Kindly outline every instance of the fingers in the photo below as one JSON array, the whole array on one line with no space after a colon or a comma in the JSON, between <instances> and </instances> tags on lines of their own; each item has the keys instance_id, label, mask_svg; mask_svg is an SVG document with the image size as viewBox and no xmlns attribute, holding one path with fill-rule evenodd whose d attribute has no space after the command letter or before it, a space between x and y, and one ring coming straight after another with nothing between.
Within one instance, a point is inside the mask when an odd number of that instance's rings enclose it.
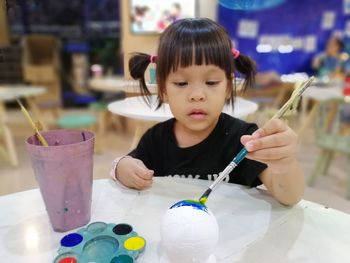
<instances>
[{"instance_id":1,"label":"fingers","mask_svg":"<svg viewBox=\"0 0 350 263\"><path fill-rule=\"evenodd\" d=\"M241 138L241 143L244 145L246 145L247 142L260 137L260 134L257 132L255 132L251 135L243 135Z\"/></svg>"},{"instance_id":2,"label":"fingers","mask_svg":"<svg viewBox=\"0 0 350 263\"><path fill-rule=\"evenodd\" d=\"M139 160L139 163L138 161L134 171L135 172L133 180L135 185L137 186L137 189L141 189L140 190L148 188L152 185L154 172L153 170L149 170L143 163L143 162Z\"/></svg>"},{"instance_id":3,"label":"fingers","mask_svg":"<svg viewBox=\"0 0 350 263\"><path fill-rule=\"evenodd\" d=\"M244 146L249 141L277 133L282 132L283 132L289 128L284 122L278 119L272 119L274 120L269 120L264 126L258 129L251 135L243 135L241 138L241 142Z\"/></svg>"},{"instance_id":4,"label":"fingers","mask_svg":"<svg viewBox=\"0 0 350 263\"><path fill-rule=\"evenodd\" d=\"M263 137L269 135L286 131L286 130L290 128L288 126L286 123L279 119L274 119L267 121L265 125L254 132L252 135L255 138Z\"/></svg>"},{"instance_id":5,"label":"fingers","mask_svg":"<svg viewBox=\"0 0 350 263\"><path fill-rule=\"evenodd\" d=\"M152 183L153 183L153 179L150 179L146 180L140 177L135 174L133 178L133 184L134 188L138 189L139 190L143 190L148 188L151 187Z\"/></svg>"},{"instance_id":6,"label":"fingers","mask_svg":"<svg viewBox=\"0 0 350 263\"><path fill-rule=\"evenodd\" d=\"M154 172L153 170L150 170L146 168L136 167L135 170L136 175L141 178L145 180L149 180L152 179Z\"/></svg>"},{"instance_id":7,"label":"fingers","mask_svg":"<svg viewBox=\"0 0 350 263\"><path fill-rule=\"evenodd\" d=\"M129 177L129 186L138 190L143 190L148 188L151 187L151 186L153 182L153 171L147 170L149 171L146 171L142 170L141 173L139 172L141 171L134 171ZM151 172L152 176L146 179L144 178L146 174L150 174ZM143 176L142 178L139 174L141 174Z\"/></svg>"},{"instance_id":8,"label":"fingers","mask_svg":"<svg viewBox=\"0 0 350 263\"><path fill-rule=\"evenodd\" d=\"M290 145L295 145L297 141L297 137L295 133L291 130L288 130L283 132L271 135L256 139L251 139L245 143L245 145L246 149L250 152L268 148L272 148L285 146Z\"/></svg>"},{"instance_id":9,"label":"fingers","mask_svg":"<svg viewBox=\"0 0 350 263\"><path fill-rule=\"evenodd\" d=\"M246 148L250 152L255 151L267 148L271 148L285 146L291 144L296 144L297 140L297 136L295 132L288 127L283 121L277 119L271 120L266 123L263 127L258 129L251 135L245 135L241 137L241 142Z\"/></svg>"},{"instance_id":10,"label":"fingers","mask_svg":"<svg viewBox=\"0 0 350 263\"><path fill-rule=\"evenodd\" d=\"M250 135L243 135L240 140L243 145L246 145L248 141L252 140L254 138Z\"/></svg>"},{"instance_id":11,"label":"fingers","mask_svg":"<svg viewBox=\"0 0 350 263\"><path fill-rule=\"evenodd\" d=\"M245 135L241 137L241 142L249 152L247 158L271 164L272 162L295 157L297 150L297 136L295 132L286 125L283 121L276 119L267 122L263 127L258 129L251 135Z\"/></svg>"},{"instance_id":12,"label":"fingers","mask_svg":"<svg viewBox=\"0 0 350 263\"><path fill-rule=\"evenodd\" d=\"M275 161L283 159L288 158L295 155L296 153L296 148L292 145L288 145L280 147L266 148L260 150L256 150L249 153L247 157L250 159L252 159L267 163L268 162Z\"/></svg>"}]
</instances>

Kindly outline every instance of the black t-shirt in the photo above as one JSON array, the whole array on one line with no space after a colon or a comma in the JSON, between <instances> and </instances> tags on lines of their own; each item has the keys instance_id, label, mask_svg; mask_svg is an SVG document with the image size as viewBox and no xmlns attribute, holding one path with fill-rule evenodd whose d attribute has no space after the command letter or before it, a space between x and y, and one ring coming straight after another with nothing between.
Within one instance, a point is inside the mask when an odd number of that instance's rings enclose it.
<instances>
[{"instance_id":1,"label":"black t-shirt","mask_svg":"<svg viewBox=\"0 0 350 263\"><path fill-rule=\"evenodd\" d=\"M219 174L232 160L235 156L243 147L240 141L241 136L247 134L252 134L257 128L257 124L251 124L222 113L216 126L209 136L201 142L190 147L182 148L178 147L176 139L173 131L175 119L171 119L161 123L157 124L148 130L142 137L137 147L129 155L143 161L147 168L154 170L154 176L163 176L186 177L210 180L215 180ZM224 179L229 182L253 187L262 184L258 176L267 166L262 163L248 159L244 159L230 174L229 178Z\"/></svg>"}]
</instances>

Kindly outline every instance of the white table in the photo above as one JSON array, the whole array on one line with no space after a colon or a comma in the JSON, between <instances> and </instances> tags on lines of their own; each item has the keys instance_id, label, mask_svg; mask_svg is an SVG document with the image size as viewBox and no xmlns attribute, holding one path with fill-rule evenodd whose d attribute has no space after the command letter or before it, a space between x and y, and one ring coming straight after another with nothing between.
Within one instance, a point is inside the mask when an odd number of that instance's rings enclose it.
<instances>
[{"instance_id":1,"label":"white table","mask_svg":"<svg viewBox=\"0 0 350 263\"><path fill-rule=\"evenodd\" d=\"M123 91L127 93L128 94L140 94L139 82L135 80L127 80L125 79L121 76L107 76L105 77L99 77L91 78L89 81L89 85L90 89L101 92L110 92ZM147 86L152 94L157 92L157 86L158 85L154 84L147 83Z\"/></svg>"},{"instance_id":2,"label":"white table","mask_svg":"<svg viewBox=\"0 0 350 263\"><path fill-rule=\"evenodd\" d=\"M14 101L17 99L24 98L26 101L29 107L34 114L36 118L42 120L40 112L35 102L35 97L42 94L46 92L46 88L42 87L26 85L8 85L0 84L0 137L3 137L5 145L3 146L0 145L0 154L1 154L10 161L11 164L15 166L18 164L18 160L16 151L11 131L7 124L7 117L5 103L7 102ZM25 116L22 117L25 118Z\"/></svg>"},{"instance_id":3,"label":"white table","mask_svg":"<svg viewBox=\"0 0 350 263\"><path fill-rule=\"evenodd\" d=\"M316 262L320 263L339 262L350 262L350 255L349 251L350 243L350 215L341 212L318 204L303 200L291 209L279 204L263 190L245 188L237 185L223 183L211 194L207 204L217 219L219 226L219 241L215 254L218 262L258 262L262 263L301 262ZM176 202L185 199L197 199L209 185L209 181L190 179L156 178L151 189L143 192L122 189L110 180L95 180L93 185L92 218L91 222L100 221L111 223L129 223L138 234L146 239L146 249L136 262L143 263L155 263L159 261L160 222L162 217L169 207ZM51 262L56 255L60 239L68 233L54 233L51 227L38 189L27 191L0 197L0 209L2 216L0 223L0 254L2 262Z\"/></svg>"},{"instance_id":4,"label":"white table","mask_svg":"<svg viewBox=\"0 0 350 263\"><path fill-rule=\"evenodd\" d=\"M156 95L151 95L151 106L147 105L142 96L131 97L126 99L113 102L108 105L108 109L113 113L141 121L156 122L161 122L169 119L173 117L168 103L164 103L159 109L155 110L157 105L156 100ZM223 112L235 117L243 119L247 117L250 114L255 112L258 108L258 104L254 102L238 97L236 97L233 111L231 105L225 105ZM144 131L142 123L138 122L131 147L132 149L136 146Z\"/></svg>"}]
</instances>

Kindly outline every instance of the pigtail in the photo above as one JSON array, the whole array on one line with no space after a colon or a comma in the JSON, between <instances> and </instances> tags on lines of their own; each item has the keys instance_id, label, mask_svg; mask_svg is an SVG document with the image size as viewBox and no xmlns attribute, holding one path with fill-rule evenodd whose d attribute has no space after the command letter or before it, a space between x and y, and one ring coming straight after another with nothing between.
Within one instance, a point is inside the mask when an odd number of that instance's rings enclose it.
<instances>
[{"instance_id":1,"label":"pigtail","mask_svg":"<svg viewBox=\"0 0 350 263\"><path fill-rule=\"evenodd\" d=\"M151 57L150 55L143 53L133 53L133 54L129 60L129 71L132 78L139 81L141 95L145 98L150 98L148 97L152 94L151 93L147 87L145 80L145 73L147 68L151 62L152 55ZM148 104L150 102L147 100Z\"/></svg>"},{"instance_id":2,"label":"pigtail","mask_svg":"<svg viewBox=\"0 0 350 263\"><path fill-rule=\"evenodd\" d=\"M245 80L243 86L243 91L247 89L248 87L252 87L255 83L256 65L255 61L250 58L250 57L240 54L234 60L235 66L237 71L241 73L244 76Z\"/></svg>"}]
</instances>

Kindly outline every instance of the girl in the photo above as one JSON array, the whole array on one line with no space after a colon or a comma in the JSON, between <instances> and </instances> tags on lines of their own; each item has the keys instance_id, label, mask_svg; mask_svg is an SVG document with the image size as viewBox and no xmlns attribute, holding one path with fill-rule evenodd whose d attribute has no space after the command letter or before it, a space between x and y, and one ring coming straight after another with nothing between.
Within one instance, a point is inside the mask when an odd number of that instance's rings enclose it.
<instances>
[{"instance_id":1,"label":"girl","mask_svg":"<svg viewBox=\"0 0 350 263\"><path fill-rule=\"evenodd\" d=\"M232 102L235 96L235 85L233 85L233 74L237 69L245 78L244 88L253 84L255 65L253 61L232 48L231 40L223 27L206 18L179 20L170 25L163 33L160 39L157 57L141 53L134 54L129 61L130 72L132 77L139 80L142 94L149 95L144 76L146 69L150 63L156 63L159 106L164 102L169 103L174 118L154 126L145 133L136 148L126 156L115 159L111 175L125 186L141 190L151 186L153 176L178 176L214 180L244 145L250 153L246 157L225 181L254 187L263 183L271 194L283 204L290 205L297 203L301 198L304 188L304 180L303 173L296 159L297 135L281 120L268 121L260 130L255 124L251 124L222 113L225 103Z\"/></svg>"},{"instance_id":2,"label":"girl","mask_svg":"<svg viewBox=\"0 0 350 263\"><path fill-rule=\"evenodd\" d=\"M344 45L343 41L337 36L332 36L327 42L325 52L319 53L321 54L316 55L312 62L312 67L320 78L324 77L328 77L332 79L338 78L343 79L343 66L345 59L343 52Z\"/></svg>"}]
</instances>

